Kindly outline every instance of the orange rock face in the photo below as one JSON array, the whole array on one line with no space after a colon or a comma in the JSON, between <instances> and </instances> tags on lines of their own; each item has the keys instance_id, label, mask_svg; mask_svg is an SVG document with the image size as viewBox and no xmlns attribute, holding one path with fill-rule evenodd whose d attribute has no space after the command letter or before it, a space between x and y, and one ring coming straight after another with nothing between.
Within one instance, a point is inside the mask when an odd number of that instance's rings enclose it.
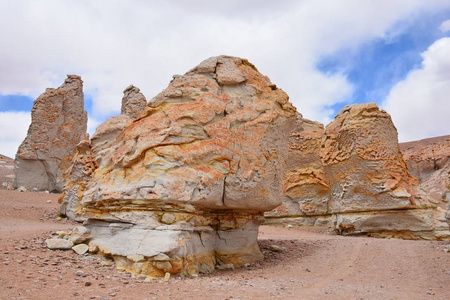
<instances>
[{"instance_id":1,"label":"orange rock face","mask_svg":"<svg viewBox=\"0 0 450 300\"><path fill-rule=\"evenodd\" d=\"M239 266L262 258L256 242L257 231L263 212L274 208L281 203L282 181L287 153L286 142L296 118L296 112L285 93L273 84L245 59L221 56L208 59L184 75L174 77L167 89L152 99L144 111L120 132L107 147L101 147L101 155L92 147L98 165L91 178L78 193L77 203L74 207L73 215L89 219L88 224L94 236L93 243L98 243L102 251L113 256L120 267L138 273L160 276L166 272L192 274L212 271L215 264L231 264ZM114 230L122 232L124 237L132 235L137 239L128 243L111 232L111 222L121 222ZM147 263L138 265L133 255L142 255ZM90 143L102 145L102 135L98 134Z\"/></svg>"},{"instance_id":2,"label":"orange rock face","mask_svg":"<svg viewBox=\"0 0 450 300\"><path fill-rule=\"evenodd\" d=\"M15 161L16 187L22 186L30 190L45 190L57 192L61 192L64 183L62 174L69 166L77 145L85 134L87 127L87 114L84 108L84 97L82 89L82 81L79 76L69 75L62 86L56 89L49 88L35 100L32 111L32 122L29 128L27 136L18 149Z\"/></svg>"},{"instance_id":3,"label":"orange rock face","mask_svg":"<svg viewBox=\"0 0 450 300\"><path fill-rule=\"evenodd\" d=\"M397 133L390 117L386 112L381 110L374 103L347 105L322 132L319 125L315 125L312 131L309 123L298 122L299 126L291 135L288 171L284 176L285 196L282 207L266 214L270 223L287 223L305 225L331 225L341 234L370 234L376 236L393 236L411 239L448 239L450 235L447 226L443 222L443 211L420 192L417 179L411 176L398 146Z\"/></svg>"}]
</instances>

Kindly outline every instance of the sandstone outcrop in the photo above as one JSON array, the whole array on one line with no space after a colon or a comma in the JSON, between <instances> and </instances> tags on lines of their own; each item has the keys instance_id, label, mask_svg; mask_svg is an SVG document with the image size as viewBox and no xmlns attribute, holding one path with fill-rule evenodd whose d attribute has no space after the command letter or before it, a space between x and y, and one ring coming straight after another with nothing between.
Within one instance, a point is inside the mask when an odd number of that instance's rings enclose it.
<instances>
[{"instance_id":1,"label":"sandstone outcrop","mask_svg":"<svg viewBox=\"0 0 450 300\"><path fill-rule=\"evenodd\" d=\"M290 223L314 225L330 225L343 234L368 234L376 236L393 236L411 239L448 239L450 234L443 218L443 211L420 193L417 179L410 175L399 148L396 129L389 115L381 110L374 103L347 105L325 129L322 137L319 130L311 132L310 125L305 121L298 123L299 127L291 134L289 171L284 178L285 191L284 210L278 209L267 214L270 223L286 222ZM293 195L289 188L292 184L302 192ZM313 150L304 152L296 150L303 147ZM319 188L315 196L308 191ZM294 160L293 156L302 156Z\"/></svg>"},{"instance_id":2,"label":"sandstone outcrop","mask_svg":"<svg viewBox=\"0 0 450 300\"><path fill-rule=\"evenodd\" d=\"M286 142L296 120L296 109L289 103L287 95L273 84L245 59L225 56L208 58L183 76L176 75L166 89L150 101L144 111L113 138L102 139L104 134L94 135L92 140L79 150L71 169L81 171L75 178L81 178L81 184L69 186L72 199L66 201L67 194L63 196L62 202L73 204L67 207L68 215L87 220L86 225L91 231L92 238L90 246L114 258L117 268L140 274L163 276L167 274L194 275L200 272L211 272L216 265L241 266L262 258L256 239L264 211L270 210L281 204L282 180L287 153Z\"/></svg>"},{"instance_id":3,"label":"sandstone outcrop","mask_svg":"<svg viewBox=\"0 0 450 300\"><path fill-rule=\"evenodd\" d=\"M140 113L144 110L147 104L147 101L144 95L140 93L140 89L130 84L124 91L124 95L122 101L121 114L129 117L133 119L137 118Z\"/></svg>"},{"instance_id":4,"label":"sandstone outcrop","mask_svg":"<svg viewBox=\"0 0 450 300\"><path fill-rule=\"evenodd\" d=\"M405 161L411 174L419 180L419 185L430 199L443 207L445 207L444 201L447 178L450 171L450 136L443 136L399 144L402 152Z\"/></svg>"},{"instance_id":5,"label":"sandstone outcrop","mask_svg":"<svg viewBox=\"0 0 450 300\"><path fill-rule=\"evenodd\" d=\"M27 136L18 149L15 160L15 187L24 187L30 190L46 190L54 192L61 192L64 184L62 173L70 166L72 156L75 152L76 146L85 134L87 127L87 114L84 108L84 97L82 89L82 81L79 76L69 75L64 83L57 89L49 88L35 100L32 111L32 122L28 130Z\"/></svg>"}]
</instances>

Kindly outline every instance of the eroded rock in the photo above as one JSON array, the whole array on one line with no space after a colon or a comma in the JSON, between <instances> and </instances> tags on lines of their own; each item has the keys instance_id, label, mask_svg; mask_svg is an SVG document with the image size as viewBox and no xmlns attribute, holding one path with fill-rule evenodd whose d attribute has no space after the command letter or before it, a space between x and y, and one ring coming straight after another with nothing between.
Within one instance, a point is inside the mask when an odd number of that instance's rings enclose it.
<instances>
[{"instance_id":1,"label":"eroded rock","mask_svg":"<svg viewBox=\"0 0 450 300\"><path fill-rule=\"evenodd\" d=\"M365 234L413 239L449 239L450 233L444 221L444 211L420 192L418 180L410 174L399 149L396 130L389 115L372 103L347 105L326 128L321 135L320 125L316 124L313 131L309 121L299 120L296 128L291 135L289 161L289 170L284 176L285 198L281 207L267 214L270 223L284 223L302 225L332 225L340 234Z\"/></svg>"},{"instance_id":2,"label":"eroded rock","mask_svg":"<svg viewBox=\"0 0 450 300\"><path fill-rule=\"evenodd\" d=\"M129 117L133 119L137 118L139 115L145 108L147 104L147 101L144 95L140 91L140 89L130 84L124 91L124 95L122 101L121 114Z\"/></svg>"},{"instance_id":3,"label":"eroded rock","mask_svg":"<svg viewBox=\"0 0 450 300\"><path fill-rule=\"evenodd\" d=\"M62 200L69 217L88 219L86 225L91 231L92 238L90 246L107 255L113 257L119 269L152 276L164 276L168 273L190 275L212 271L216 264L240 266L263 258L257 244L258 227L262 220L262 212L275 208L281 203L282 179L287 152L285 145L296 118L295 108L289 103L287 95L273 84L245 59L222 56L208 59L182 76L175 76L168 88L151 100L139 117L114 134L114 138L104 138L104 134L94 135L85 152L79 150L71 171L79 173L70 181ZM136 261L142 255L145 259Z\"/></svg>"},{"instance_id":4,"label":"eroded rock","mask_svg":"<svg viewBox=\"0 0 450 300\"><path fill-rule=\"evenodd\" d=\"M448 174L450 171L450 136L443 136L399 144L405 161L411 174L419 180L419 184L431 201L445 208L444 202L445 198L445 192Z\"/></svg>"},{"instance_id":5,"label":"eroded rock","mask_svg":"<svg viewBox=\"0 0 450 300\"><path fill-rule=\"evenodd\" d=\"M18 149L15 160L15 187L22 186L29 190L61 192L64 184L63 173L70 165L76 146L86 133L87 123L87 114L84 108L84 98L82 88L82 81L80 77L75 75L69 75L64 83L57 89L49 88L35 100L32 111L32 122L28 130L27 136Z\"/></svg>"}]
</instances>

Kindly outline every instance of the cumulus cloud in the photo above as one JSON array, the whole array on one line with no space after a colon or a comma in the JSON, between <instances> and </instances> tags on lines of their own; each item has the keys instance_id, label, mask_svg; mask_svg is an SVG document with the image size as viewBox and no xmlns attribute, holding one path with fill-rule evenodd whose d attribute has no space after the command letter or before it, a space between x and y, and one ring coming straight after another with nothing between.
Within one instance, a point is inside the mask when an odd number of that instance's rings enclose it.
<instances>
[{"instance_id":1,"label":"cumulus cloud","mask_svg":"<svg viewBox=\"0 0 450 300\"><path fill-rule=\"evenodd\" d=\"M0 112L0 128L3 128L0 131L0 140L1 144L0 153L9 157L14 158L17 151L18 147L24 139L26 135L29 126L31 122L31 116L29 112ZM11 126L12 123L15 126Z\"/></svg>"},{"instance_id":2,"label":"cumulus cloud","mask_svg":"<svg viewBox=\"0 0 450 300\"><path fill-rule=\"evenodd\" d=\"M450 38L442 38L431 45L422 55L423 59L421 68L413 71L408 74L407 78L394 86L385 100L383 106L391 115L399 133L399 141L407 141L416 140L430 137L449 134L450 98Z\"/></svg>"},{"instance_id":3,"label":"cumulus cloud","mask_svg":"<svg viewBox=\"0 0 450 300\"><path fill-rule=\"evenodd\" d=\"M149 100L167 86L173 74L182 74L208 57L223 54L248 58L253 63L278 86L286 91L294 104L305 117L323 122L329 121L335 114L330 107L349 98L353 90L344 73L325 74L316 69L316 64L323 56L347 49L354 49L374 39L388 39L400 33L403 27L398 26L399 22L407 22L420 12L437 11L450 6L446 0L361 1L357 0L332 1L324 0L282 0L275 2L266 0L194 1L139 1L88 0L68 1L50 0L44 1L16 0L0 2L0 39L4 42L0 48L0 94L21 94L36 97L48 87L57 87L63 82L67 73L81 75L84 81L85 92L93 101L90 117L100 122L107 117L120 111L122 90L130 84L135 84Z\"/></svg>"}]
</instances>

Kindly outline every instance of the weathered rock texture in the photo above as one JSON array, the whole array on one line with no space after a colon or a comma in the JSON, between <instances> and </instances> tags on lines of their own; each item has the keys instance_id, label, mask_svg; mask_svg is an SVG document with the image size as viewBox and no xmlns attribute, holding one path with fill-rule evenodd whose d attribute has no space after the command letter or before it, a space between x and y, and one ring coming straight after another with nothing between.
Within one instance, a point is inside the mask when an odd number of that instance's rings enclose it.
<instances>
[{"instance_id":1,"label":"weathered rock texture","mask_svg":"<svg viewBox=\"0 0 450 300\"><path fill-rule=\"evenodd\" d=\"M13 189L14 187L14 180L15 176L14 173L14 160L4 155L0 154L0 181L1 185L0 188L7 189Z\"/></svg>"},{"instance_id":2,"label":"weathered rock texture","mask_svg":"<svg viewBox=\"0 0 450 300\"><path fill-rule=\"evenodd\" d=\"M69 75L64 83L57 89L49 88L35 100L32 111L32 122L28 130L27 136L18 149L15 160L16 187L23 186L29 190L46 190L54 192L61 192L64 184L62 175L64 170L70 166L72 156L75 152L75 148L85 134L87 127L87 114L84 108L84 97L82 89L82 81L79 76Z\"/></svg>"},{"instance_id":3,"label":"weathered rock texture","mask_svg":"<svg viewBox=\"0 0 450 300\"><path fill-rule=\"evenodd\" d=\"M444 207L445 196L444 192L446 188L447 179L450 171L450 136L443 136L411 142L401 143L400 146L405 161L411 174L415 177L419 179L419 185L430 199Z\"/></svg>"},{"instance_id":4,"label":"weathered rock texture","mask_svg":"<svg viewBox=\"0 0 450 300\"><path fill-rule=\"evenodd\" d=\"M130 84L124 91L124 95L122 101L121 114L129 117L133 119L137 118L140 113L146 108L147 102L145 97L141 92L140 94L140 89Z\"/></svg>"},{"instance_id":5,"label":"weathered rock texture","mask_svg":"<svg viewBox=\"0 0 450 300\"><path fill-rule=\"evenodd\" d=\"M443 218L443 211L421 194L418 185L418 180L410 175L399 149L396 130L389 115L381 110L374 103L347 105L324 130L320 125L306 120L299 120L296 128L291 134L288 172L284 176L284 190L285 198L282 206L267 214L270 224L283 222L313 225L329 224L342 234L370 234L376 236L393 236L405 238L448 239L450 234Z\"/></svg>"},{"instance_id":6,"label":"weathered rock texture","mask_svg":"<svg viewBox=\"0 0 450 300\"><path fill-rule=\"evenodd\" d=\"M240 266L262 258L256 239L263 212L274 208L281 203L282 180L287 152L285 145L296 118L295 108L288 102L288 96L245 59L221 56L209 58L183 76L175 76L168 88L154 98L139 117L123 128L115 138L104 139L102 134L94 135L90 145L80 149L72 167L81 180L67 187L71 195L63 195L63 203L75 203L67 206L68 214L80 219L87 219L86 225L92 233L91 247L98 247L99 251L114 258L118 268L152 276L162 276L166 273L190 275L211 271L218 265Z\"/></svg>"}]
</instances>

